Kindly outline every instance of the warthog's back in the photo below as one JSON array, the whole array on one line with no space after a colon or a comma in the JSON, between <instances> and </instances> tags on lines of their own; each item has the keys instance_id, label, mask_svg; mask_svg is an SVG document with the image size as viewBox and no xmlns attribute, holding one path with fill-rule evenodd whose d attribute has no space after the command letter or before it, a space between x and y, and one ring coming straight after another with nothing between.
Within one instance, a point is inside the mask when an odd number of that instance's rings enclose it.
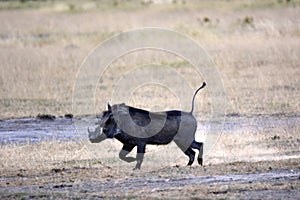
<instances>
[{"instance_id":1,"label":"warthog's back","mask_svg":"<svg viewBox=\"0 0 300 200\"><path fill-rule=\"evenodd\" d=\"M119 128L123 131L130 135L135 137L142 138L149 144L166 144L172 141L176 137L184 137L188 140L193 137L195 132L197 123L195 118L190 113L174 110L163 112L151 112L144 110L136 108L130 107L124 104L115 104L112 108L115 119ZM182 135L185 133L190 133L188 134L192 136Z\"/></svg>"}]
</instances>

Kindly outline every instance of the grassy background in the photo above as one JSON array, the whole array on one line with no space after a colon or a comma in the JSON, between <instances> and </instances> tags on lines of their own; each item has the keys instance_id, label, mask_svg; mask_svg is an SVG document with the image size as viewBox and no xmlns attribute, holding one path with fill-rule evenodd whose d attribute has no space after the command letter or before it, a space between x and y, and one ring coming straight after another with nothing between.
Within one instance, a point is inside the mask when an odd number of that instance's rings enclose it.
<instances>
[{"instance_id":1,"label":"grassy background","mask_svg":"<svg viewBox=\"0 0 300 200\"><path fill-rule=\"evenodd\" d=\"M50 113L56 115L63 115L67 113L72 113L72 91L76 78L76 74L86 55L98 44L111 36L126 30L147 26L152 26L173 29L189 36L204 47L217 65L222 77L227 98L227 113L250 115L256 114L299 113L300 85L299 81L300 73L300 22L297 17L300 11L299 0L288 1L280 0L248 1L177 1L173 3L155 4L142 1L0 1L0 60L1 64L0 81L0 118L35 116L40 113ZM110 91L119 76L114 75L132 69L127 60L116 64L105 72L103 82L97 87L97 103L99 111L105 108L105 104L110 96ZM153 92L153 102L159 103L163 109L178 108L178 101L164 101L170 96L169 92L157 87L143 87L136 92L131 104L146 108L151 108L149 98L145 98L145 93ZM201 80L194 78L194 73L186 63L176 60L160 58L157 62L165 63L173 67L191 81L191 84L195 90ZM204 113L210 113L209 105L201 102L209 99L204 92L197 102L200 106ZM150 54L149 60L154 59L156 55Z\"/></svg>"}]
</instances>

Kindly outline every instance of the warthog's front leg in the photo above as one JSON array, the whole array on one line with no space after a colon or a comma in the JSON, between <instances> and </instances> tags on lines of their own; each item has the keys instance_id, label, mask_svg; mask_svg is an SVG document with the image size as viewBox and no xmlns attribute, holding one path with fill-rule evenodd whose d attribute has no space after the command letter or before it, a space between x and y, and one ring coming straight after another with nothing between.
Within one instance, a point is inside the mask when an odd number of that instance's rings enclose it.
<instances>
[{"instance_id":1,"label":"warthog's front leg","mask_svg":"<svg viewBox=\"0 0 300 200\"><path fill-rule=\"evenodd\" d=\"M143 161L145 151L146 145L147 144L138 144L137 147L137 153L136 160L137 158L137 163L134 169L134 170L142 168L141 167L141 165Z\"/></svg>"},{"instance_id":2,"label":"warthog's front leg","mask_svg":"<svg viewBox=\"0 0 300 200\"><path fill-rule=\"evenodd\" d=\"M119 154L119 158L125 161L130 163L131 162L137 161L136 160L136 158L132 157L126 157L132 150L135 146L136 145L132 145L124 144Z\"/></svg>"}]
</instances>

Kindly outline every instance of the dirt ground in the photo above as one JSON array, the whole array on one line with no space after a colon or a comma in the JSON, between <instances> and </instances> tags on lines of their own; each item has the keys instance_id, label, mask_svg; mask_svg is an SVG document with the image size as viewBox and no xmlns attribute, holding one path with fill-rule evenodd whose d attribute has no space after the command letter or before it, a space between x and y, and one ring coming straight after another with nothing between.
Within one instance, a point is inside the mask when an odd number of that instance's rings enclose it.
<instances>
[{"instance_id":1,"label":"dirt ground","mask_svg":"<svg viewBox=\"0 0 300 200\"><path fill-rule=\"evenodd\" d=\"M276 161L252 162L236 162L225 164L208 165L203 167L197 166L192 167L178 166L167 167L150 173L143 173L136 171L131 171L121 172L95 164L95 160L88 160L83 164L91 167L84 167L71 163L64 163L63 167L46 170L20 170L5 172L5 175L1 175L1 185L0 192L1 199L24 198L66 198L70 199L85 198L106 198L139 199L143 198L160 199L232 199L240 198L245 199L296 199L299 197L300 179L300 173L299 158Z\"/></svg>"},{"instance_id":2,"label":"dirt ground","mask_svg":"<svg viewBox=\"0 0 300 200\"><path fill-rule=\"evenodd\" d=\"M141 170L133 171L134 164L128 164L122 161L117 157L121 147L115 139L107 143L91 144L87 141L50 141L46 138L36 141L17 144L13 143L8 143L1 145L0 152L1 157L0 168L0 199L55 198L79 199L86 198L105 198L140 199L144 198L159 199L234 199L238 198L247 199L297 199L300 191L300 167L299 146L300 142L299 133L299 116L283 118L278 116L274 118L261 118L265 125L257 124L254 130L249 129L250 120L257 120L257 117L248 119L248 123L241 125L246 119L241 117L228 118L224 125L225 129L211 152L204 157L204 166L200 166L195 163L192 167L185 166L188 159L175 145L170 144L163 147L153 147L148 149ZM71 130L69 120L56 119L56 121L45 121L37 128L47 127L47 130L52 132L58 124L64 122L65 130ZM2 134L12 130L12 125L5 129L0 127ZM22 139L22 134L17 132L16 138ZM35 128L37 122L31 119L30 121ZM33 130L27 122L25 129ZM64 133L62 123L60 135ZM2 126L7 121L2 120ZM284 131L289 126L289 132ZM131 156L136 156L134 151ZM14 119L16 125L18 119Z\"/></svg>"}]
</instances>

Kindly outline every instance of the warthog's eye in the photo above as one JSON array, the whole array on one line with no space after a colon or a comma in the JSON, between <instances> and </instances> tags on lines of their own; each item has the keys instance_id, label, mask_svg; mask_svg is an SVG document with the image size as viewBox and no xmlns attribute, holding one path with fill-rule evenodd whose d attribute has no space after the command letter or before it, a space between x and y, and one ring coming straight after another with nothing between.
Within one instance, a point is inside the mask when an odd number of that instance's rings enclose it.
<instances>
[{"instance_id":1,"label":"warthog's eye","mask_svg":"<svg viewBox=\"0 0 300 200\"><path fill-rule=\"evenodd\" d=\"M107 120L106 119L105 125L109 125L109 124L113 123L113 116L111 114Z\"/></svg>"}]
</instances>

